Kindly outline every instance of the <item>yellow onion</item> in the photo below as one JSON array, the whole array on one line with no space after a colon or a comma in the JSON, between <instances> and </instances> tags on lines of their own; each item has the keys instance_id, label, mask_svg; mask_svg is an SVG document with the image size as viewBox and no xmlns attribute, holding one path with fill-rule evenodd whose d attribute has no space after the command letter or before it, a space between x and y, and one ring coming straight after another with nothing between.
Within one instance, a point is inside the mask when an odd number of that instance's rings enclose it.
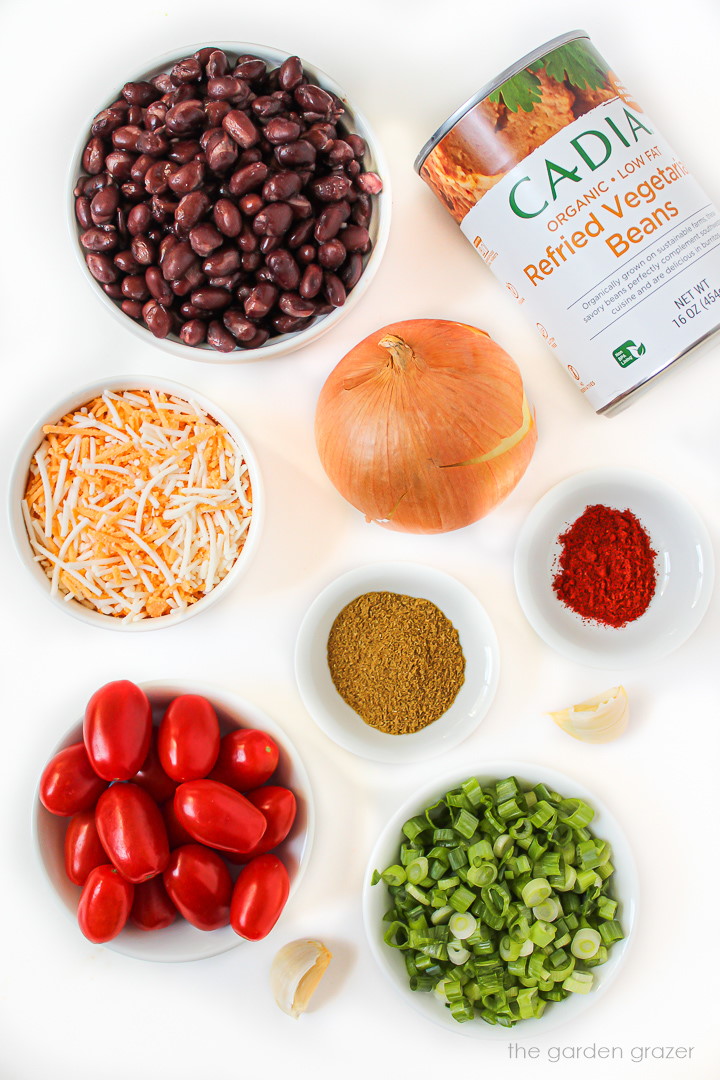
<instances>
[{"instance_id":1,"label":"yellow onion","mask_svg":"<svg viewBox=\"0 0 720 1080\"><path fill-rule=\"evenodd\" d=\"M537 436L533 413L525 397L520 373L512 358L483 331L465 324L440 320L412 320L388 325L365 338L343 358L329 376L319 397L315 426L317 446L323 466L338 491L369 520L395 530L422 533L439 533L461 528L483 517L513 490L531 459Z\"/></svg>"}]
</instances>

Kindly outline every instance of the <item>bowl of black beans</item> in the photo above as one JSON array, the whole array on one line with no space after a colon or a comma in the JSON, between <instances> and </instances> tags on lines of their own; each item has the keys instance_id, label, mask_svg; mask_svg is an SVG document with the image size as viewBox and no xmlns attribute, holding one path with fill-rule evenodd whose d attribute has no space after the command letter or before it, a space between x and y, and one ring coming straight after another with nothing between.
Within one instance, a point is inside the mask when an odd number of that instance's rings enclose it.
<instances>
[{"instance_id":1,"label":"bowl of black beans","mask_svg":"<svg viewBox=\"0 0 720 1080\"><path fill-rule=\"evenodd\" d=\"M97 111L79 143L71 168L71 227L84 273L103 305L129 329L176 355L208 362L234 362L279 356L316 340L358 303L379 266L389 234L390 199L387 170L376 140L364 119L330 78L298 57L242 42L188 48L148 64Z\"/></svg>"}]
</instances>

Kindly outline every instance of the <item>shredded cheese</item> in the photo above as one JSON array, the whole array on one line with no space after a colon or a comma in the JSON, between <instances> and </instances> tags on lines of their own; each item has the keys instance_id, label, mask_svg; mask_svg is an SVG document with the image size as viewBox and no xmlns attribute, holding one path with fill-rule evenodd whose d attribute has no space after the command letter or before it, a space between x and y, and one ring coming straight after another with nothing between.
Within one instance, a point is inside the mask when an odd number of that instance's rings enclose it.
<instances>
[{"instance_id":1,"label":"shredded cheese","mask_svg":"<svg viewBox=\"0 0 720 1080\"><path fill-rule=\"evenodd\" d=\"M195 404L155 390L108 391L43 429L44 437L31 462L23 503L25 526L36 558L51 580L51 590L108 615L128 621L155 618L187 607L209 593L230 571L246 542L252 514L252 492L247 465L226 429Z\"/></svg>"}]
</instances>

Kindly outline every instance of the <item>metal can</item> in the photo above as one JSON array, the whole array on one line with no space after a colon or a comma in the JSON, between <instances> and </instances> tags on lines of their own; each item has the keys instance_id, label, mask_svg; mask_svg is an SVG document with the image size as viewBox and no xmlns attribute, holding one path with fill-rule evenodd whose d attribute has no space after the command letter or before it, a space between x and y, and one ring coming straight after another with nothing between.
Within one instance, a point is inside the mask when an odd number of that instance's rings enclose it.
<instances>
[{"instance_id":1,"label":"metal can","mask_svg":"<svg viewBox=\"0 0 720 1080\"><path fill-rule=\"evenodd\" d=\"M466 102L434 134L416 159L415 168L446 206L476 250L525 311L575 383L600 414L616 411L644 386L720 328L720 213L647 115L595 49L584 31L578 31L556 38L529 54Z\"/></svg>"}]
</instances>

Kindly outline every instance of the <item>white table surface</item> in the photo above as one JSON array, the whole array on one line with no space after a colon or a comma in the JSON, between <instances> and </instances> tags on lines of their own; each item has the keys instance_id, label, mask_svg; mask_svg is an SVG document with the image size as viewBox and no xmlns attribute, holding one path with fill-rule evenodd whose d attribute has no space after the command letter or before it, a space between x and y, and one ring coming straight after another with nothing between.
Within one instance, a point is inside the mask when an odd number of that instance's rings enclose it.
<instances>
[{"instance_id":1,"label":"white table surface","mask_svg":"<svg viewBox=\"0 0 720 1080\"><path fill-rule=\"evenodd\" d=\"M582 11L566 0L542 5L529 0L495 6L461 0L366 0L361 4L275 0L253 4L134 0L97 5L6 0L0 9L3 54L0 299L5 392L1 401L2 503L15 450L36 416L74 387L103 375L142 372L176 378L223 404L244 429L260 457L269 500L264 539L251 571L215 609L163 633L124 635L91 629L55 610L30 581L1 529L0 562L4 570L0 932L0 1078L72 1080L314 1075L318 1078L421 1075L513 1078L608 1074L608 1060L552 1060L614 1045L613 1077L713 1079L718 1075L717 645L720 614L716 597L696 635L668 660L622 673L585 668L557 656L536 637L517 604L511 575L514 542L526 513L551 485L583 468L626 464L666 478L702 512L716 544L720 527L718 420L720 342L664 380L615 419L597 418L475 254L442 206L412 171L414 156L435 127L479 86L533 47L581 23L717 202L720 198L720 129L716 72L720 14L715 0L608 2ZM394 190L392 233L384 264L362 304L316 345L274 362L221 367L173 359L118 327L91 295L69 243L65 214L67 163L79 131L96 104L145 59L185 44L215 39L260 41L305 56L339 80L376 128L389 160ZM30 849L30 815L38 777L50 750L98 685L115 678L168 679L182 676L206 680L250 698L286 727L304 754L315 794L319 820L311 865L298 893L269 939L196 964L154 965L132 960L85 941L48 891ZM531 1058L511 1060L507 1045L474 1041L427 1025L402 1001L376 968L365 943L359 906L365 863L378 831L397 804L436 773L475 767L490 757L514 757L558 768L597 792L624 824L636 853L643 888L638 934L614 988L575 1023L523 1044ZM312 441L314 405L328 371L353 344L386 322L415 317L454 318L484 327L518 360L537 413L540 441L520 487L489 518L460 532L436 537L409 536L370 526L330 487ZM311 598L333 577L368 560L413 559L450 571L478 594L496 626L502 654L501 688L477 733L437 762L387 766L356 759L323 736L301 704L294 682L292 645ZM295 1023L276 1008L268 987L268 968L277 947L298 936L321 937L336 955L309 1013ZM569 739L544 714L623 680L634 709L629 732L616 743L594 747ZM689 1060L635 1062L638 1047L694 1047Z\"/></svg>"}]
</instances>

